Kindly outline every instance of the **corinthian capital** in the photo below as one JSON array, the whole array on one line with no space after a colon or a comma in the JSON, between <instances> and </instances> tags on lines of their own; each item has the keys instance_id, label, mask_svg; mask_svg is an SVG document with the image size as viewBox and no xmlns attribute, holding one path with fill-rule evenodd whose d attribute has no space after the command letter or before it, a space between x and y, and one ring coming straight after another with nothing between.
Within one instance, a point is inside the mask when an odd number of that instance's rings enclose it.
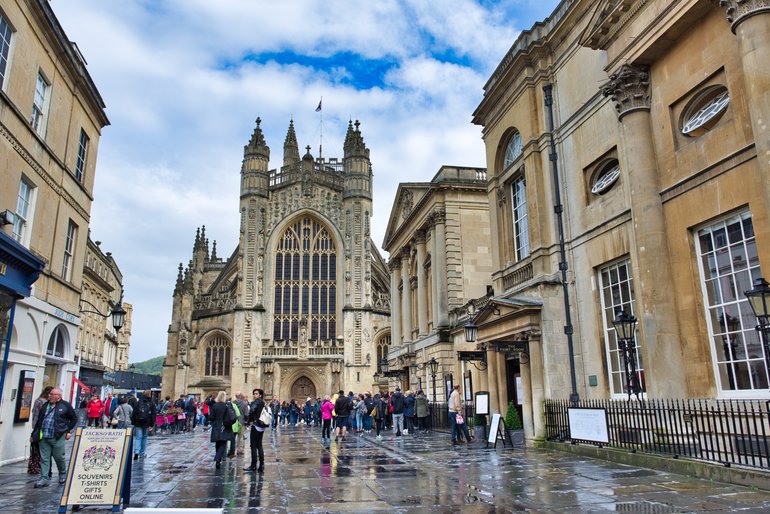
<instances>
[{"instance_id":1,"label":"corinthian capital","mask_svg":"<svg viewBox=\"0 0 770 514\"><path fill-rule=\"evenodd\" d=\"M770 13L770 0L711 0L717 2L719 6L726 7L726 15L727 21L731 23L731 29L734 34L738 25L747 18L757 14L766 13Z\"/></svg>"},{"instance_id":2,"label":"corinthian capital","mask_svg":"<svg viewBox=\"0 0 770 514\"><path fill-rule=\"evenodd\" d=\"M620 120L627 114L641 110L650 110L650 96L649 67L641 65L623 65L618 72L610 76L610 82L601 88L602 93L613 100Z\"/></svg>"}]
</instances>

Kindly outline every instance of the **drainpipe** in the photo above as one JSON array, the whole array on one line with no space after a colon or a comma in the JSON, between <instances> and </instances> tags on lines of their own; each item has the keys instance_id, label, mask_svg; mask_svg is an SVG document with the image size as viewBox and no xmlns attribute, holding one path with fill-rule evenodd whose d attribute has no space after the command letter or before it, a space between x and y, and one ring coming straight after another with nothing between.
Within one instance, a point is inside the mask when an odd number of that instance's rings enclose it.
<instances>
[{"instance_id":1,"label":"drainpipe","mask_svg":"<svg viewBox=\"0 0 770 514\"><path fill-rule=\"evenodd\" d=\"M559 267L561 274L565 312L565 323L564 331L567 337L572 391L570 397L570 402L574 405L578 405L579 399L576 377L574 353L573 336L567 275L568 266L564 241L563 207L560 196L560 186L557 162L558 158L553 135L554 128L553 113L552 84L548 83L543 86L545 105L548 111L550 152L549 157L552 164L552 168L554 187L554 211L557 216L559 235L559 242L560 258Z\"/></svg>"}]
</instances>

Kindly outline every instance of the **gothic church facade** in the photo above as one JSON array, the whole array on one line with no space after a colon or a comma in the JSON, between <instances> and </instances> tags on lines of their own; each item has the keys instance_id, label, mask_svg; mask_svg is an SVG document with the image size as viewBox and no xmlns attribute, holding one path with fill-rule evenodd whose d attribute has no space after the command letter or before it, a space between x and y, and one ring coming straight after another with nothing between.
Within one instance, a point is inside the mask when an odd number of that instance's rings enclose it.
<instances>
[{"instance_id":1,"label":"gothic church facade","mask_svg":"<svg viewBox=\"0 0 770 514\"><path fill-rule=\"evenodd\" d=\"M238 246L228 258L217 257L216 240L210 248L204 227L196 235L192 256L186 268L181 263L173 296L173 310L163 374L163 395L198 394L205 396L220 390L249 392L254 386L264 388L267 397L303 400L342 389L360 391L372 388L378 355L385 355L390 337L389 277L385 263L371 239L372 191L371 161L357 121L349 124L343 148L344 158L313 158L308 145L306 154L301 158L292 120L283 147L283 166L269 170L270 151L257 118L256 128L244 149L240 194L240 233Z\"/></svg>"}]
</instances>

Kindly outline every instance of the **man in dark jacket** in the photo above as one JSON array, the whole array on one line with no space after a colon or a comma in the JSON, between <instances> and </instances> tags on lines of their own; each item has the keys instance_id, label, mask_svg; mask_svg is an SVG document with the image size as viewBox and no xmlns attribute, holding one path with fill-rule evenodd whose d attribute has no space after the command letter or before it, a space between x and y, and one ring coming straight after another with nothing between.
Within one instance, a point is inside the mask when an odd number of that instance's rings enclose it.
<instances>
[{"instance_id":1,"label":"man in dark jacket","mask_svg":"<svg viewBox=\"0 0 770 514\"><path fill-rule=\"evenodd\" d=\"M63 484L66 479L65 444L70 439L72 429L77 425L77 416L72 406L61 398L62 391L56 388L51 390L48 396L48 402L42 405L34 430L39 433L39 444L41 456L41 479L35 483L35 488L46 487L50 484L51 456L56 462L59 474L59 483Z\"/></svg>"},{"instance_id":2,"label":"man in dark jacket","mask_svg":"<svg viewBox=\"0 0 770 514\"><path fill-rule=\"evenodd\" d=\"M265 406L263 395L264 393L262 389L256 388L253 391L253 400L248 409L248 420L250 438L251 464L247 467L242 468L245 471L256 471L260 473L264 472L264 451L262 442L265 430L268 425L261 421L260 417ZM260 464L257 466L257 459Z\"/></svg>"},{"instance_id":3,"label":"man in dark jacket","mask_svg":"<svg viewBox=\"0 0 770 514\"><path fill-rule=\"evenodd\" d=\"M131 422L134 427L134 460L138 460L140 456L146 458L146 448L148 433L149 429L155 425L156 419L156 409L154 404L151 399L151 391L147 390L144 394L139 396L131 415Z\"/></svg>"},{"instance_id":4,"label":"man in dark jacket","mask_svg":"<svg viewBox=\"0 0 770 514\"><path fill-rule=\"evenodd\" d=\"M340 434L344 440L346 440L346 436L349 416L352 411L352 406L351 402L347 396L345 396L344 391L340 389L339 395L335 403L335 410L337 423L335 431L335 441L338 441Z\"/></svg>"}]
</instances>

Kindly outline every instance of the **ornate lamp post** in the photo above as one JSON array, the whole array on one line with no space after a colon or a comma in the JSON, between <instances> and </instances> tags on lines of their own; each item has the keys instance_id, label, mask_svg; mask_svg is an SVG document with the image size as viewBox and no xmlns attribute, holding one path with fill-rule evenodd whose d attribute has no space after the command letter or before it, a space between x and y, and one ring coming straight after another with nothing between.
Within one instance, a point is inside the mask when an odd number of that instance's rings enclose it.
<instances>
[{"instance_id":1,"label":"ornate lamp post","mask_svg":"<svg viewBox=\"0 0 770 514\"><path fill-rule=\"evenodd\" d=\"M433 356L427 364L432 379L433 403L435 404L437 400L436 393L435 379L438 372L439 362Z\"/></svg>"},{"instance_id":2,"label":"ornate lamp post","mask_svg":"<svg viewBox=\"0 0 770 514\"><path fill-rule=\"evenodd\" d=\"M80 309L80 313L88 313L95 314L104 318L112 317L112 325L116 332L120 331L125 322L126 311L122 307L123 292L121 290L121 296L117 303L109 313L105 314L99 312L96 306L87 300L81 299L81 302L91 307L93 309Z\"/></svg>"},{"instance_id":3,"label":"ornate lamp post","mask_svg":"<svg viewBox=\"0 0 770 514\"><path fill-rule=\"evenodd\" d=\"M770 373L770 339L768 338L770 327L770 285L764 278L760 277L755 280L753 289L743 292L747 299L757 320L756 330L760 333L760 337L764 348L764 353L766 368Z\"/></svg>"},{"instance_id":4,"label":"ornate lamp post","mask_svg":"<svg viewBox=\"0 0 770 514\"><path fill-rule=\"evenodd\" d=\"M640 389L636 372L635 335L637 318L618 307L616 311L616 316L612 323L615 329L619 348L623 355L625 371L628 401L634 393L639 401Z\"/></svg>"}]
</instances>

